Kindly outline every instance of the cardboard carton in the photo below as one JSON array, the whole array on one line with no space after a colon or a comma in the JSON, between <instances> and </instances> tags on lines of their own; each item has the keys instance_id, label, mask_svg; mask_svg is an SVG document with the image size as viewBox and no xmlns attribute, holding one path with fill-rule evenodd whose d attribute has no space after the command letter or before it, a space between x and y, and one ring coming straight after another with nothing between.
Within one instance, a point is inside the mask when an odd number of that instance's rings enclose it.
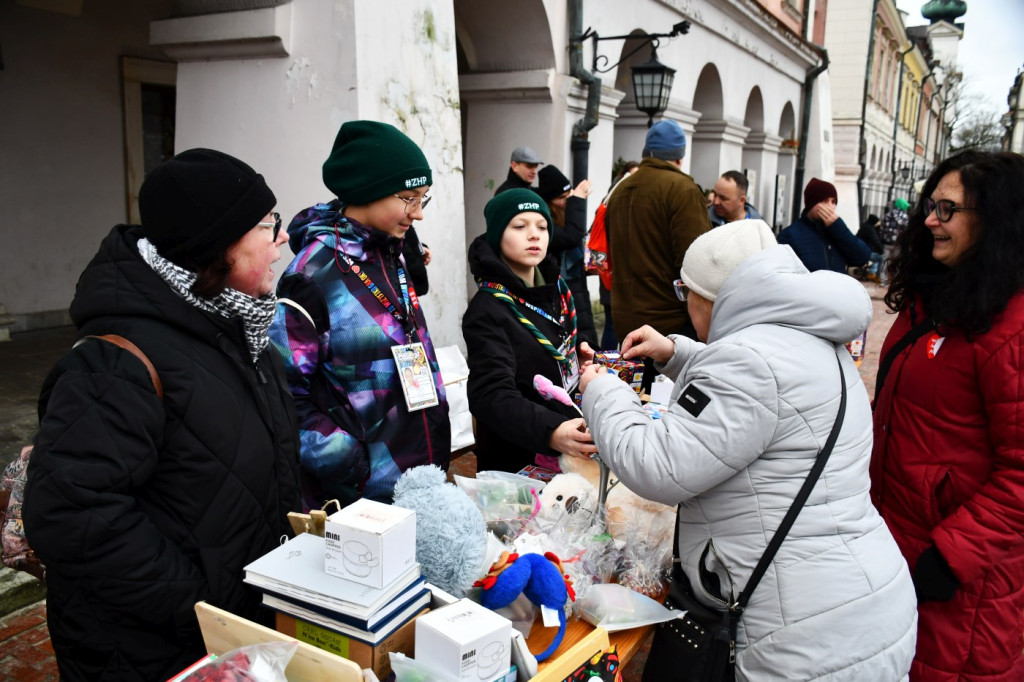
<instances>
[{"instance_id":1,"label":"cardboard carton","mask_svg":"<svg viewBox=\"0 0 1024 682\"><path fill-rule=\"evenodd\" d=\"M512 623L507 619L468 599L462 599L453 604L437 609L416 619L416 660L462 682L487 682L499 679L510 669Z\"/></svg>"},{"instance_id":2,"label":"cardboard carton","mask_svg":"<svg viewBox=\"0 0 1024 682\"><path fill-rule=\"evenodd\" d=\"M325 523L325 551L324 564L326 573L344 578L352 582L380 589L385 588L416 564L415 512L363 498L328 517Z\"/></svg>"}]
</instances>

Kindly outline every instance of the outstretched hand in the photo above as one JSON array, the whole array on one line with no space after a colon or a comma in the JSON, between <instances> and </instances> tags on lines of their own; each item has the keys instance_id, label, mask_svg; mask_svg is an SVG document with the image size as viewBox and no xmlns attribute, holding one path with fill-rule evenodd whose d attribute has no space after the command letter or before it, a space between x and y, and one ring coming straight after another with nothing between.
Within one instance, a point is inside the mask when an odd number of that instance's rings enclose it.
<instances>
[{"instance_id":1,"label":"outstretched hand","mask_svg":"<svg viewBox=\"0 0 1024 682\"><path fill-rule=\"evenodd\" d=\"M549 439L549 445L555 451L574 457L588 458L597 451L591 435L582 418L576 418L564 422L555 429Z\"/></svg>"},{"instance_id":2,"label":"outstretched hand","mask_svg":"<svg viewBox=\"0 0 1024 682\"><path fill-rule=\"evenodd\" d=\"M630 332L622 342L621 355L623 359L631 360L638 357L650 357L656 362L664 364L670 360L674 352L674 345L671 340L661 334L648 325L644 325L640 328Z\"/></svg>"}]
</instances>

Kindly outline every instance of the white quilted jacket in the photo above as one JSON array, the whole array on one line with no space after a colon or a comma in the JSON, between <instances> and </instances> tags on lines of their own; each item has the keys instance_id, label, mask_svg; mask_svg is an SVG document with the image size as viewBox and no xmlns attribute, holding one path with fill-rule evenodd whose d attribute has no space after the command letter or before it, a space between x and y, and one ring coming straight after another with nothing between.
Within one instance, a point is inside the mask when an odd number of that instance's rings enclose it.
<instances>
[{"instance_id":1,"label":"white quilted jacket","mask_svg":"<svg viewBox=\"0 0 1024 682\"><path fill-rule=\"evenodd\" d=\"M908 569L889 531L869 500L868 465L873 441L870 402L852 359L841 345L860 334L871 319L871 303L861 284L848 276L826 271L809 273L788 246L778 246L748 257L727 279L714 305L707 345L674 336L675 355L660 371L675 380L670 408L661 420L650 420L631 389L612 375L599 376L588 385L582 407L602 457L627 486L646 498L681 507L679 555L692 584L696 586L699 555L711 537L718 555L709 557L707 566L738 595L810 470L833 425L840 402L839 356L849 395L845 420L829 462L771 566L755 591L740 622L736 671L740 680L899 680L907 677L916 641L916 599Z\"/></svg>"}]
</instances>

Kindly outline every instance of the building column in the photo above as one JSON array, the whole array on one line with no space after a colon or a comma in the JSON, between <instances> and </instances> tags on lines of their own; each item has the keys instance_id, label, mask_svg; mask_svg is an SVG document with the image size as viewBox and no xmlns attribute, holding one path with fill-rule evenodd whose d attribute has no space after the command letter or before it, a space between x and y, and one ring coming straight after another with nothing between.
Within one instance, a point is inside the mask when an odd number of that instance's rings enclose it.
<instances>
[{"instance_id":1,"label":"building column","mask_svg":"<svg viewBox=\"0 0 1024 682\"><path fill-rule=\"evenodd\" d=\"M701 120L696 124L692 139L692 145L686 156L692 160L690 173L699 184L706 189L712 187L723 171L734 169L739 169L742 163L743 145L751 128L730 121L720 120Z\"/></svg>"}]
</instances>

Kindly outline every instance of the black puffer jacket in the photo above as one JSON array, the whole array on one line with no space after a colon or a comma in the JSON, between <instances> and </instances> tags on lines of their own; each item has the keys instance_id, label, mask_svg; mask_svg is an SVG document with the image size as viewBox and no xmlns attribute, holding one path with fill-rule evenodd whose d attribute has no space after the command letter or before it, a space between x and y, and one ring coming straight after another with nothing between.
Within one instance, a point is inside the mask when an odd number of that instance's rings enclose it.
<instances>
[{"instance_id":1,"label":"black puffer jacket","mask_svg":"<svg viewBox=\"0 0 1024 682\"><path fill-rule=\"evenodd\" d=\"M28 538L47 568L49 629L63 680L163 680L205 654L193 607L200 599L250 619L261 620L258 594L242 584L244 566L276 546L281 535L289 533L286 512L298 508L298 454L292 402L282 379L280 361L271 349L253 364L239 319L229 320L200 311L179 297L140 257L136 243L142 234L138 227L118 226L110 233L80 279L70 313L81 335L116 333L135 343L155 366L165 391L162 404L143 364L130 353L103 341L87 340L60 361L46 382L40 401L41 423L29 469L24 518Z\"/></svg>"},{"instance_id":2,"label":"black puffer jacket","mask_svg":"<svg viewBox=\"0 0 1024 682\"><path fill-rule=\"evenodd\" d=\"M558 363L525 326L515 318L510 307L487 290L481 289L474 295L463 318L462 328L467 350L469 368L468 397L471 411L476 419L478 469L516 472L533 461L536 453L558 456L548 445L551 434L559 424L580 416L573 408L542 398L533 387L534 376L541 373L556 385L561 385ZM511 293L544 310L557 320L560 316L561 306L556 284L559 269L550 256L540 266L546 284L529 289L506 265L487 241L485 234L472 241L469 251L470 270L475 277L504 285ZM557 347L568 337L568 331L521 304L519 310Z\"/></svg>"}]
</instances>

